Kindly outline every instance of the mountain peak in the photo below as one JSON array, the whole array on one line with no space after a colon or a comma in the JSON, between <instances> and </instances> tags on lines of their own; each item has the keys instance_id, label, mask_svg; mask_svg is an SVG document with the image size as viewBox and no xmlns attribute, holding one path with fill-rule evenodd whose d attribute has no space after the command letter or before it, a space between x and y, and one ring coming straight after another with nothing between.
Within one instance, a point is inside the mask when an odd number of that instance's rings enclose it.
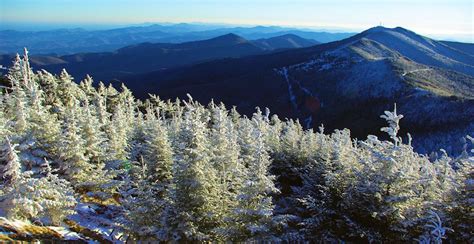
<instances>
[{"instance_id":1,"label":"mountain peak","mask_svg":"<svg viewBox=\"0 0 474 244\"><path fill-rule=\"evenodd\" d=\"M244 39L244 38L236 34L232 33L227 33L229 34L222 35L215 38L216 40L217 38L224 39Z\"/></svg>"},{"instance_id":2,"label":"mountain peak","mask_svg":"<svg viewBox=\"0 0 474 244\"><path fill-rule=\"evenodd\" d=\"M377 26L370 28L362 32L363 33L367 34L380 33L394 32L406 35L418 35L414 32L409 30L402 27L397 26L399 27L392 28L381 26Z\"/></svg>"},{"instance_id":3,"label":"mountain peak","mask_svg":"<svg viewBox=\"0 0 474 244\"><path fill-rule=\"evenodd\" d=\"M382 26L378 25L380 26L376 26L368 29L362 32L363 33L374 33L383 32L392 31L398 28L404 29L400 27L392 28L390 28Z\"/></svg>"},{"instance_id":4,"label":"mountain peak","mask_svg":"<svg viewBox=\"0 0 474 244\"><path fill-rule=\"evenodd\" d=\"M294 38L303 39L303 38L297 35L292 33L287 33L289 34L286 34L274 37L272 38Z\"/></svg>"},{"instance_id":5,"label":"mountain peak","mask_svg":"<svg viewBox=\"0 0 474 244\"><path fill-rule=\"evenodd\" d=\"M210 41L217 42L221 42L229 44L234 44L245 43L249 42L249 41L242 37L233 33L229 33L227 34L210 39Z\"/></svg>"},{"instance_id":6,"label":"mountain peak","mask_svg":"<svg viewBox=\"0 0 474 244\"><path fill-rule=\"evenodd\" d=\"M401 27L389 28L381 26L377 26L364 31L344 43L347 45L361 45L365 47L358 46L359 50L369 51L370 54L376 54L379 58L387 57L387 50L390 55L396 53L406 57L415 62L430 66L436 66L457 71L469 75L474 75L474 70L472 66L474 59L471 55L466 55L466 53L446 45L440 42L418 34L410 30ZM363 42L364 39L371 40Z\"/></svg>"}]
</instances>

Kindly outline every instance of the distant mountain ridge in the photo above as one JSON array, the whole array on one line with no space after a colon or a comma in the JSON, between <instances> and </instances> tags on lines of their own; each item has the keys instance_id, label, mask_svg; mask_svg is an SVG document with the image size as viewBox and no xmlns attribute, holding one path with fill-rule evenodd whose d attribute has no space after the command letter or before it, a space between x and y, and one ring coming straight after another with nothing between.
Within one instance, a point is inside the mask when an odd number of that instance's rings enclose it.
<instances>
[{"instance_id":1,"label":"distant mountain ridge","mask_svg":"<svg viewBox=\"0 0 474 244\"><path fill-rule=\"evenodd\" d=\"M474 56L474 45L471 43L465 43L449 41L440 41L444 44L451 47L466 53Z\"/></svg>"},{"instance_id":2,"label":"distant mountain ridge","mask_svg":"<svg viewBox=\"0 0 474 244\"><path fill-rule=\"evenodd\" d=\"M32 56L30 60L34 68L41 69L43 68L57 74L65 67L73 76L80 78L84 78L86 74L91 74L94 78L107 81L119 78L125 75L131 75L165 69L194 64L211 60L225 58L235 58L253 55L263 54L283 49L306 47L318 44L316 41L306 39L293 35L288 35L275 37L268 39L260 39L255 41L251 41L232 33L205 40L180 43L176 44L172 43L141 43L121 48L113 52L91 53L80 53L71 55L57 56ZM7 66L11 63L12 55L0 55L0 64Z\"/></svg>"},{"instance_id":3,"label":"distant mountain ridge","mask_svg":"<svg viewBox=\"0 0 474 244\"><path fill-rule=\"evenodd\" d=\"M100 30L90 31L79 28L71 29L62 29L46 31L20 31L6 30L0 31L0 54L12 54L20 52L25 47L33 51L37 54L48 55L54 54L59 55L71 54L83 52L109 52L127 46L145 42L158 43L178 43L209 39L230 33L234 33L248 40L253 40L265 38L269 38L289 34L294 34L302 37L306 39L313 39L319 42L328 42L343 39L356 33L336 33L309 31L292 28L288 28L267 26L245 27L225 27L189 24L164 25L152 24L154 25L119 28L107 30Z\"/></svg>"},{"instance_id":4,"label":"distant mountain ridge","mask_svg":"<svg viewBox=\"0 0 474 244\"><path fill-rule=\"evenodd\" d=\"M293 48L299 48L308 47L313 45L320 44L320 42L310 39L306 39L293 34L286 34L284 35L275 37L258 39L251 42L263 49L270 50L282 49Z\"/></svg>"},{"instance_id":5,"label":"distant mountain ridge","mask_svg":"<svg viewBox=\"0 0 474 244\"><path fill-rule=\"evenodd\" d=\"M402 120L402 128L412 132L415 139L414 144L420 150L433 151L438 144L460 149L456 136L447 132L456 131L459 138L474 131L474 57L452 45L426 38L403 28L392 28L376 27L343 40L309 47L262 55L234 59L218 60L187 67L154 72L147 74L126 77L122 79L137 95L144 97L149 93L155 93L164 98L184 97L189 92L194 98L205 103L212 99L237 106L241 112L251 114L255 106L267 107L281 116L300 119L306 127L317 127L323 123L328 130L349 127L355 137L363 137L369 133L379 135L380 132L372 129L384 126L378 115L397 103L400 112L406 115L407 119ZM423 144L423 141L432 141L433 145ZM423 139L437 134L437 138Z\"/></svg>"},{"instance_id":6,"label":"distant mountain ridge","mask_svg":"<svg viewBox=\"0 0 474 244\"><path fill-rule=\"evenodd\" d=\"M416 62L428 65L446 68L471 75L474 75L474 57L458 49L441 42L424 37L413 32L399 27L392 29L388 29L381 27L376 27L362 33L367 38L380 43L391 49L398 51L400 54L409 58Z\"/></svg>"},{"instance_id":7,"label":"distant mountain ridge","mask_svg":"<svg viewBox=\"0 0 474 244\"><path fill-rule=\"evenodd\" d=\"M187 92L202 103L214 101L236 106L239 112L250 115L256 106L266 107L283 117L299 119L306 128L318 128L322 123L327 130L350 128L353 137L364 138L369 134L384 136L378 129L385 125L379 116L383 111L391 109L396 102L399 112L407 116L401 121L402 135L409 130L414 139L413 144L419 152L431 152L444 147L449 153L463 149L459 138L468 134L474 137L474 55L471 54L474 44L445 42L430 39L403 28L387 28L378 26L342 40L315 45L290 35L273 38L252 41L235 34L228 34L212 39L175 44L169 43L145 43L129 46L110 53L90 53L53 57L30 58L38 67L57 72L64 67L76 77L80 78L87 73L92 73L96 81L117 78L118 84L123 81L139 98L146 98L150 92L164 99L186 98ZM280 48L283 42L288 48ZM292 48L305 45L309 47Z\"/></svg>"}]
</instances>

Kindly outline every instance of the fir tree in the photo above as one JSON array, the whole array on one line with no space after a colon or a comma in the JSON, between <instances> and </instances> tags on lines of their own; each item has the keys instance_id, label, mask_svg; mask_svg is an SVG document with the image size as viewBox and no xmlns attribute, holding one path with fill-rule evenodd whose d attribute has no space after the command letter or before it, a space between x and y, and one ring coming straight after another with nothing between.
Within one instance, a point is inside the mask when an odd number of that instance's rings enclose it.
<instances>
[{"instance_id":1,"label":"fir tree","mask_svg":"<svg viewBox=\"0 0 474 244\"><path fill-rule=\"evenodd\" d=\"M85 93L82 91L74 81L74 79L64 68L59 76L59 77L57 89L58 91L57 95L59 99L60 103L59 107L60 106L65 107L71 106L74 102L75 104L76 100L82 101L86 99Z\"/></svg>"},{"instance_id":2,"label":"fir tree","mask_svg":"<svg viewBox=\"0 0 474 244\"><path fill-rule=\"evenodd\" d=\"M106 157L104 148L106 140L105 133L101 130L101 126L99 120L95 114L96 110L94 107L90 106L88 101L84 101L84 106L81 110L79 115L78 124L80 128L81 137L84 139L85 155L90 161L92 164L99 165L105 161Z\"/></svg>"},{"instance_id":3,"label":"fir tree","mask_svg":"<svg viewBox=\"0 0 474 244\"><path fill-rule=\"evenodd\" d=\"M61 138L58 150L60 152L61 166L62 170L65 172L71 182L76 185L87 181L89 177L88 172L92 170L92 166L87 162L87 158L85 156L85 143L79 134L80 130L77 119L78 111L77 107L78 101L70 103L72 104L66 108L66 112L62 130Z\"/></svg>"},{"instance_id":4,"label":"fir tree","mask_svg":"<svg viewBox=\"0 0 474 244\"><path fill-rule=\"evenodd\" d=\"M148 237L158 238L161 240L169 240L170 236L168 222L168 218L171 211L171 198L170 198L172 179L173 155L171 146L168 140L166 128L162 125L162 121L154 116L153 111L148 110L147 117L147 122L145 126L145 138L144 153L140 159L140 165L134 166L133 171L139 171L137 175L126 179L130 179L126 185L126 196L124 201L125 217L129 224L129 230L132 236L137 239Z\"/></svg>"},{"instance_id":5,"label":"fir tree","mask_svg":"<svg viewBox=\"0 0 474 244\"><path fill-rule=\"evenodd\" d=\"M9 101L7 110L13 119L14 123L14 129L17 134L21 134L25 132L29 128L28 119L29 111L28 111L26 94L23 89L19 86L13 87L12 99Z\"/></svg>"},{"instance_id":6,"label":"fir tree","mask_svg":"<svg viewBox=\"0 0 474 244\"><path fill-rule=\"evenodd\" d=\"M268 171L271 162L265 142L263 133L257 128L263 128L257 125L253 127L248 123L243 123L241 129L241 138L245 138L247 144L243 152L244 156L243 158L247 168L245 179L237 197L237 205L234 210L231 220L232 225L228 230L229 238L235 241L256 240L264 240L271 237L272 230L277 225L273 219L273 214L274 206L273 206L271 194L278 191L274 185L274 177L270 175ZM261 120L257 119L254 123L261 123Z\"/></svg>"},{"instance_id":7,"label":"fir tree","mask_svg":"<svg viewBox=\"0 0 474 244\"><path fill-rule=\"evenodd\" d=\"M218 178L217 173L212 164L208 136L208 131L202 117L201 108L188 104L181 130L179 134L179 143L177 152L175 157L176 163L173 174L174 175L173 182L175 186L173 197L173 201L178 215L172 223L175 235L188 240L211 240L211 232L216 226L216 213L219 207L219 199Z\"/></svg>"},{"instance_id":8,"label":"fir tree","mask_svg":"<svg viewBox=\"0 0 474 244\"><path fill-rule=\"evenodd\" d=\"M6 103L5 105L6 96L1 96L0 99L0 142L1 144L3 142L3 138L5 138L9 135L10 131L9 125L10 123L6 116L5 112Z\"/></svg>"},{"instance_id":9,"label":"fir tree","mask_svg":"<svg viewBox=\"0 0 474 244\"><path fill-rule=\"evenodd\" d=\"M60 136L61 132L60 123L56 115L49 112L49 106L44 104L46 104L43 91L38 86L36 83L31 85L33 87L31 96L32 98L30 114L29 123L31 127L31 135L36 144L30 150L36 150L35 152L40 155L33 155L42 158L47 157L51 158L58 155L57 148L57 142Z\"/></svg>"},{"instance_id":10,"label":"fir tree","mask_svg":"<svg viewBox=\"0 0 474 244\"><path fill-rule=\"evenodd\" d=\"M12 186L18 181L21 176L21 164L15 148L18 145L12 145L10 139L6 138L5 142L2 149L2 157L1 159L4 163L1 169L3 185L8 186Z\"/></svg>"},{"instance_id":11,"label":"fir tree","mask_svg":"<svg viewBox=\"0 0 474 244\"><path fill-rule=\"evenodd\" d=\"M237 195L243 184L242 180L245 174L245 169L239 157L240 151L238 143L238 135L236 130L234 129L234 125L228 116L227 111L223 104L216 106L212 101L209 107L212 114L211 119L212 126L211 129L210 141L212 152L212 162L217 172L219 179L219 186L220 206L218 215L221 218L217 221L221 225L225 225L233 210L235 208Z\"/></svg>"},{"instance_id":12,"label":"fir tree","mask_svg":"<svg viewBox=\"0 0 474 244\"><path fill-rule=\"evenodd\" d=\"M160 118L152 119L149 116L148 119L146 128L145 144L146 142L144 158L147 163L149 171L149 179L151 182L155 182L163 184L161 187L163 188L171 182L172 178L173 154L172 148L168 138L168 133L167 129ZM147 112L152 114L152 111Z\"/></svg>"},{"instance_id":13,"label":"fir tree","mask_svg":"<svg viewBox=\"0 0 474 244\"><path fill-rule=\"evenodd\" d=\"M128 125L127 116L124 110L126 108L121 104L116 104L113 115L111 120L107 128L108 145L107 148L108 160L116 160L123 161L128 159L128 152L129 148L128 146L130 135L131 124Z\"/></svg>"}]
</instances>

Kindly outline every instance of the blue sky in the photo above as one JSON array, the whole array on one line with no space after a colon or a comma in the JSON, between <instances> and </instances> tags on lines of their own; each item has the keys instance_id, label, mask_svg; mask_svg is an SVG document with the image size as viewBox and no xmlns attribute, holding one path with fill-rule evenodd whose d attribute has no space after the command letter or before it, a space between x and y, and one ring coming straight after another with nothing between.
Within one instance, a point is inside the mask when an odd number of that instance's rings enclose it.
<instances>
[{"instance_id":1,"label":"blue sky","mask_svg":"<svg viewBox=\"0 0 474 244\"><path fill-rule=\"evenodd\" d=\"M308 27L320 28L325 27L333 27L354 30L362 30L377 25L381 22L385 26L391 27L402 26L424 34L472 35L474 26L473 14L474 10L472 0L356 0L352 1L332 0L325 1L320 0L186 0L0 0L0 24L14 23L37 24L85 25L100 24L114 25L150 22L190 22L223 23L242 25L274 25Z\"/></svg>"}]
</instances>

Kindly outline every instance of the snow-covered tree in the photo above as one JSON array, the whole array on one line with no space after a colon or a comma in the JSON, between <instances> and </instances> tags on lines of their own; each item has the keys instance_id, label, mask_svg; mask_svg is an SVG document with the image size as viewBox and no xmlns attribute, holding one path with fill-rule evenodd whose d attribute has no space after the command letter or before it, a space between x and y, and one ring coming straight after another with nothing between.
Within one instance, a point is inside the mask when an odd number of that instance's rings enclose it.
<instances>
[{"instance_id":1,"label":"snow-covered tree","mask_svg":"<svg viewBox=\"0 0 474 244\"><path fill-rule=\"evenodd\" d=\"M66 107L68 106L72 106L76 101L82 97L82 92L74 81L74 79L64 68L59 76L59 79L57 83L57 95L59 103L58 106Z\"/></svg>"},{"instance_id":2,"label":"snow-covered tree","mask_svg":"<svg viewBox=\"0 0 474 244\"><path fill-rule=\"evenodd\" d=\"M388 122L389 126L390 127L385 127L381 128L381 131L383 131L387 133L394 142L396 146L401 142L401 140L398 136L398 132L400 128L399 123L399 122L403 117L403 115L401 115L397 114L396 105L395 103L394 108L394 112L388 111L383 112L386 114L379 116L384 119Z\"/></svg>"},{"instance_id":3,"label":"snow-covered tree","mask_svg":"<svg viewBox=\"0 0 474 244\"><path fill-rule=\"evenodd\" d=\"M86 141L80 136L80 129L77 116L80 115L77 100L66 108L65 119L63 125L63 129L61 137L59 141L58 150L61 170L65 174L67 179L72 183L74 187L79 188L93 189L101 184L105 183L110 179L110 175L106 176L101 164L96 165L92 164L86 156L87 149L85 146Z\"/></svg>"},{"instance_id":4,"label":"snow-covered tree","mask_svg":"<svg viewBox=\"0 0 474 244\"><path fill-rule=\"evenodd\" d=\"M68 215L74 213L72 210L76 203L72 189L67 181L61 179L47 171L45 177L37 178L31 177L32 172L22 172L20 163L14 144L13 146L8 138L2 151L2 161L6 162L2 172L3 181L3 186L2 193L0 197L0 206L4 211L8 218L17 219L38 220L47 224L58 224ZM46 167L49 168L49 163Z\"/></svg>"},{"instance_id":5,"label":"snow-covered tree","mask_svg":"<svg viewBox=\"0 0 474 244\"><path fill-rule=\"evenodd\" d=\"M117 160L122 161L127 160L128 156L128 152L129 148L128 145L130 137L131 128L131 124L128 124L127 116L124 110L125 108L123 103L120 103L115 106L112 118L106 129L106 130L108 144L107 148L108 160Z\"/></svg>"},{"instance_id":6,"label":"snow-covered tree","mask_svg":"<svg viewBox=\"0 0 474 244\"><path fill-rule=\"evenodd\" d=\"M78 101L77 101L71 103L66 109L65 118L63 125L61 137L58 147L58 150L60 154L61 164L61 168L67 176L67 179L75 185L79 185L89 181L90 179L90 174L92 170L92 166L88 161L85 155L86 148L84 146L85 142L80 135L80 128L78 124Z\"/></svg>"},{"instance_id":7,"label":"snow-covered tree","mask_svg":"<svg viewBox=\"0 0 474 244\"><path fill-rule=\"evenodd\" d=\"M177 216L171 220L173 236L187 240L212 240L212 230L216 228L218 216L216 214L220 206L219 185L219 179L216 169L212 166L209 138L209 132L204 121L202 112L203 108L188 104L184 119L179 135L178 149L175 155L175 159L176 163L173 170L173 183L176 187L173 191L172 199L174 203Z\"/></svg>"},{"instance_id":8,"label":"snow-covered tree","mask_svg":"<svg viewBox=\"0 0 474 244\"><path fill-rule=\"evenodd\" d=\"M170 196L172 183L173 152L169 142L166 128L162 123L161 119L157 118L152 110L148 110L147 117L147 122L144 130L144 134L145 141L143 147L143 155L140 155L140 160L139 165L135 165L131 170L136 172L133 177L126 177L128 180L125 186L124 202L126 224L131 236L138 239L146 237L151 238L158 238L161 240L168 240L169 236L169 227L167 223L170 211L171 200Z\"/></svg>"},{"instance_id":9,"label":"snow-covered tree","mask_svg":"<svg viewBox=\"0 0 474 244\"><path fill-rule=\"evenodd\" d=\"M4 185L9 186L14 185L19 179L21 175L21 166L17 152L14 148L18 145L12 145L10 139L7 137L2 148L2 156L1 160L4 162L1 169L1 179Z\"/></svg>"},{"instance_id":10,"label":"snow-covered tree","mask_svg":"<svg viewBox=\"0 0 474 244\"><path fill-rule=\"evenodd\" d=\"M239 114L236 108L228 111L223 104L217 105L212 102L206 107L193 100L163 101L153 95L146 101L136 100L124 85L119 93L111 84L107 87L100 82L97 89L89 76L79 84L64 70L58 77L45 71L33 73L27 51L22 58L17 56L7 76L12 86L0 95L0 142L2 146L0 162L0 205L7 218L24 219L45 224L58 224L71 213L77 199L102 210L95 213L103 224L122 228L130 241L154 242L159 241L259 242L268 241L311 242L410 242L416 239L437 242L444 238L453 242L472 242L472 201L474 151L468 149L469 142L460 156L452 159L446 152L430 157L415 152L410 140L405 144L398 134L402 115L387 111L381 116L390 124L382 129L392 140L385 141L371 135L365 140L353 139L348 129L326 133L322 125L319 132L304 130L298 121L288 120L283 122L276 116L270 117L270 111L258 109L251 118ZM117 181L121 181L120 192L114 192Z\"/></svg>"},{"instance_id":11,"label":"snow-covered tree","mask_svg":"<svg viewBox=\"0 0 474 244\"><path fill-rule=\"evenodd\" d=\"M7 137L10 133L10 124L5 112L6 107L5 100L7 99L5 95L4 97L3 94L0 98L0 143L2 143L5 137Z\"/></svg>"},{"instance_id":12,"label":"snow-covered tree","mask_svg":"<svg viewBox=\"0 0 474 244\"><path fill-rule=\"evenodd\" d=\"M443 207L446 213L447 222L452 231L447 232L446 235L448 239L457 242L467 241L472 243L474 240L474 236L472 235L473 213L472 211L474 206L474 146L474 138L467 136L466 146L462 155L449 163L452 164L457 168L453 175L451 175L453 183L448 189L448 197L447 201L443 203ZM469 142L471 146L470 151L468 147Z\"/></svg>"},{"instance_id":13,"label":"snow-covered tree","mask_svg":"<svg viewBox=\"0 0 474 244\"><path fill-rule=\"evenodd\" d=\"M22 64L23 60L21 59L19 54L16 54L15 58L13 61L11 66L8 71L7 77L13 86L19 86L20 83L22 78L23 78L23 73L22 75L23 69Z\"/></svg>"},{"instance_id":14,"label":"snow-covered tree","mask_svg":"<svg viewBox=\"0 0 474 244\"><path fill-rule=\"evenodd\" d=\"M145 240L151 238L156 240L160 226L160 217L162 214L162 204L164 201L157 193L155 185L150 183L147 179L148 170L146 165L143 161L138 165L133 165L128 174L125 175L123 183L119 191L122 197L121 204L124 212L119 217L119 222L121 222L129 238L127 239L137 241L146 238Z\"/></svg>"},{"instance_id":15,"label":"snow-covered tree","mask_svg":"<svg viewBox=\"0 0 474 244\"><path fill-rule=\"evenodd\" d=\"M245 172L243 176L243 184L238 191L236 200L237 204L233 210L230 219L230 223L226 230L229 239L235 241L258 240L264 240L271 237L272 233L272 229L277 226L273 218L273 214L274 206L272 202L271 194L278 191L274 185L274 177L269 174L269 169L271 161L268 153L268 149L265 143L264 135L259 128L265 128L257 124L265 121L257 119L252 123L247 120L241 121L239 136L241 139L243 164L246 165Z\"/></svg>"},{"instance_id":16,"label":"snow-covered tree","mask_svg":"<svg viewBox=\"0 0 474 244\"><path fill-rule=\"evenodd\" d=\"M28 117L29 111L28 111L26 95L23 89L19 86L13 87L13 92L11 96L13 98L9 101L7 110L8 114L12 115L14 123L14 129L17 134L23 133L27 130L29 126L28 121Z\"/></svg>"},{"instance_id":17,"label":"snow-covered tree","mask_svg":"<svg viewBox=\"0 0 474 244\"><path fill-rule=\"evenodd\" d=\"M42 159L46 157L52 158L58 155L57 148L57 143L61 133L61 125L57 115L49 112L50 106L45 104L44 94L37 84L33 84L34 89L32 89L31 100L31 107L30 111L29 122L31 129L31 140L35 142L30 148L31 156Z\"/></svg>"},{"instance_id":18,"label":"snow-covered tree","mask_svg":"<svg viewBox=\"0 0 474 244\"><path fill-rule=\"evenodd\" d=\"M95 105L96 111L100 124L101 127L104 131L110 120L110 114L107 110L107 97L106 88L105 86L101 81L93 99L93 104Z\"/></svg>"},{"instance_id":19,"label":"snow-covered tree","mask_svg":"<svg viewBox=\"0 0 474 244\"><path fill-rule=\"evenodd\" d=\"M93 106L90 106L88 101L86 100L83 107L80 111L78 121L78 125L80 128L80 132L81 136L84 140L84 145L85 151L84 155L89 159L92 164L98 165L102 164L106 160L105 149L106 138L105 134L101 129L100 121L95 114L96 110Z\"/></svg>"},{"instance_id":20,"label":"snow-covered tree","mask_svg":"<svg viewBox=\"0 0 474 244\"><path fill-rule=\"evenodd\" d=\"M237 204L237 196L243 186L243 181L246 173L244 165L239 157L240 155L240 148L238 142L238 134L223 104L217 106L212 101L209 107L211 114L211 121L210 142L212 159L212 163L217 172L219 179L219 186L220 205L217 213L220 218L218 221L221 226L229 224L228 220Z\"/></svg>"},{"instance_id":21,"label":"snow-covered tree","mask_svg":"<svg viewBox=\"0 0 474 244\"><path fill-rule=\"evenodd\" d=\"M145 141L145 149L144 158L147 164L149 178L150 182L154 182L162 185L159 187L165 188L171 183L172 177L173 157L173 153L171 145L169 141L167 129L160 118L156 117L155 119L148 119L151 121L147 121Z\"/></svg>"}]
</instances>

